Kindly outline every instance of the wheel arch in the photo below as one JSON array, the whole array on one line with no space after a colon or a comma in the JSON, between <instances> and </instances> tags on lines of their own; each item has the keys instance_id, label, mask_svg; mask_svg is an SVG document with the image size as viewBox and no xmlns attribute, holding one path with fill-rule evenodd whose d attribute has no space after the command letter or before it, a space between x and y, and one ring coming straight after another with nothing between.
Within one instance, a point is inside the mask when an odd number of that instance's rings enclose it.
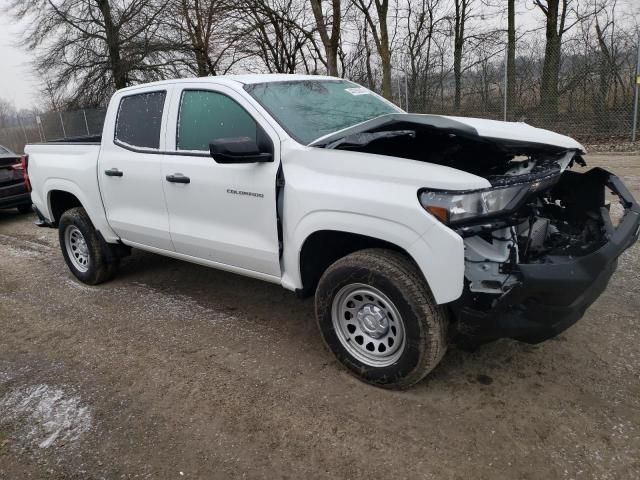
<instances>
[{"instance_id":1,"label":"wheel arch","mask_svg":"<svg viewBox=\"0 0 640 480\"><path fill-rule=\"evenodd\" d=\"M46 216L53 226L57 225L63 213L71 208L78 207L84 208L90 220L106 241L113 243L117 242L119 238L108 225L103 205L98 192L96 192L97 199L90 199L83 192L74 182L63 179L51 179L44 184L45 199L44 204L47 211L42 213Z\"/></svg>"},{"instance_id":2,"label":"wheel arch","mask_svg":"<svg viewBox=\"0 0 640 480\"><path fill-rule=\"evenodd\" d=\"M284 256L285 268L282 282L285 287L295 290L302 296L312 295L315 290L316 284L321 275L318 271L324 269L340 257L335 257L335 253L326 241L336 239L357 238L357 244L337 251L346 255L365 248L385 248L401 252L417 265L438 304L450 302L456 299L462 294L464 283L464 245L461 237L443 225L425 226L425 231L420 233L403 224L382 218L345 212L328 211L315 213L306 216L300 221L293 235L285 235ZM323 258L313 260L316 265L308 266L309 258L313 258L313 252ZM329 254L322 253L329 249Z\"/></svg>"},{"instance_id":3,"label":"wheel arch","mask_svg":"<svg viewBox=\"0 0 640 480\"><path fill-rule=\"evenodd\" d=\"M396 251L404 255L415 263L415 261L405 249L391 242L378 238L358 233L336 230L319 230L310 234L302 244L299 254L299 268L302 287L299 292L304 298L313 294L322 275L327 268L337 260L357 251L372 248L381 248Z\"/></svg>"},{"instance_id":4,"label":"wheel arch","mask_svg":"<svg viewBox=\"0 0 640 480\"><path fill-rule=\"evenodd\" d=\"M48 199L47 203L50 214L50 218L52 225L57 226L64 212L72 208L79 207L83 207L82 203L76 195L65 190L54 189L48 192Z\"/></svg>"}]
</instances>

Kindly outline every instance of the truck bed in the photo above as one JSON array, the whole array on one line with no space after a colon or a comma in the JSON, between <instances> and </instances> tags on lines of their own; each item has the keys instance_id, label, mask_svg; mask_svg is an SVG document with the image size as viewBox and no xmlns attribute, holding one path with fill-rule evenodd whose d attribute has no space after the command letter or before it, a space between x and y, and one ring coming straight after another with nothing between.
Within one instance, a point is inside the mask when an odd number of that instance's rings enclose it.
<instances>
[{"instance_id":1,"label":"truck bed","mask_svg":"<svg viewBox=\"0 0 640 480\"><path fill-rule=\"evenodd\" d=\"M100 137L78 137L77 139L66 139L59 141L26 145L25 151L29 156L29 176L32 186L32 200L34 204L50 223L57 223L56 213L51 210L50 198L42 198L42 192L48 192L49 197L57 191L67 192L75 196L85 208L95 227L108 237L111 230L106 222L105 213L100 194L98 179L98 161L101 145L99 141Z\"/></svg>"}]
</instances>

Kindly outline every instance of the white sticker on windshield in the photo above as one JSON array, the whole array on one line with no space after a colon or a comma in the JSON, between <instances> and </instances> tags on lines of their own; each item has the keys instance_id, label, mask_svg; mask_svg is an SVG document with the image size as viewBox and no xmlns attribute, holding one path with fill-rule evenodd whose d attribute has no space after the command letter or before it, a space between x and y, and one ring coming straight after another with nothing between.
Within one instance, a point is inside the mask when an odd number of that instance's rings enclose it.
<instances>
[{"instance_id":1,"label":"white sticker on windshield","mask_svg":"<svg viewBox=\"0 0 640 480\"><path fill-rule=\"evenodd\" d=\"M370 93L370 91L363 87L357 87L353 88L347 88L344 90L353 95L365 95Z\"/></svg>"}]
</instances>

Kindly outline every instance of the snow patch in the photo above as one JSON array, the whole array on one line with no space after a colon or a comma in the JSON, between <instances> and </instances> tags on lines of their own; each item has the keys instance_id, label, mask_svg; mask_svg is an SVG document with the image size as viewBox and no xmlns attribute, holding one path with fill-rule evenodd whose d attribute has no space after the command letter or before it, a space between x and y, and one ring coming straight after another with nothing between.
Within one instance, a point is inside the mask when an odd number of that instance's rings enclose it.
<instances>
[{"instance_id":1,"label":"snow patch","mask_svg":"<svg viewBox=\"0 0 640 480\"><path fill-rule=\"evenodd\" d=\"M81 400L78 396L72 395L60 388L42 384L33 386L25 386L14 389L0 398L0 423L7 422L16 422L19 426L19 430L16 435L19 441L44 449L49 448L57 442L66 443L75 441L84 433L90 430L94 419L88 406L83 406Z\"/></svg>"},{"instance_id":2,"label":"snow patch","mask_svg":"<svg viewBox=\"0 0 640 480\"><path fill-rule=\"evenodd\" d=\"M33 258L40 257L43 255L40 252L28 249L14 248L15 247L5 245L3 248L3 254L8 255L13 257L26 258Z\"/></svg>"},{"instance_id":3,"label":"snow patch","mask_svg":"<svg viewBox=\"0 0 640 480\"><path fill-rule=\"evenodd\" d=\"M100 288L83 284L76 280L70 278L65 274L68 272L63 272L65 276L64 275L63 280L64 284L74 289L86 292L100 292Z\"/></svg>"}]
</instances>

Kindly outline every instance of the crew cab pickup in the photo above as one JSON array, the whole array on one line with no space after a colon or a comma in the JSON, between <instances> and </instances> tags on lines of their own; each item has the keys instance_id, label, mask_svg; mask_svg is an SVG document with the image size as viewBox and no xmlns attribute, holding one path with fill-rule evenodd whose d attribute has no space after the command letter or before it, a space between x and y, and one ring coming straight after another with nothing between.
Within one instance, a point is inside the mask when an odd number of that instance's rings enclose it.
<instances>
[{"instance_id":1,"label":"crew cab pickup","mask_svg":"<svg viewBox=\"0 0 640 480\"><path fill-rule=\"evenodd\" d=\"M79 281L94 285L109 280L132 247L276 283L303 296L314 295L317 321L324 343L353 374L370 383L390 388L409 387L437 366L450 342L475 345L505 337L536 343L552 337L576 322L607 286L621 253L638 239L640 207L618 177L600 168L585 170L584 147L568 137L520 123L406 113L378 95L352 82L332 77L287 75L246 75L157 82L119 90L110 101L101 138L81 138L27 146L29 179L40 225L58 228L63 259Z\"/></svg>"}]
</instances>

